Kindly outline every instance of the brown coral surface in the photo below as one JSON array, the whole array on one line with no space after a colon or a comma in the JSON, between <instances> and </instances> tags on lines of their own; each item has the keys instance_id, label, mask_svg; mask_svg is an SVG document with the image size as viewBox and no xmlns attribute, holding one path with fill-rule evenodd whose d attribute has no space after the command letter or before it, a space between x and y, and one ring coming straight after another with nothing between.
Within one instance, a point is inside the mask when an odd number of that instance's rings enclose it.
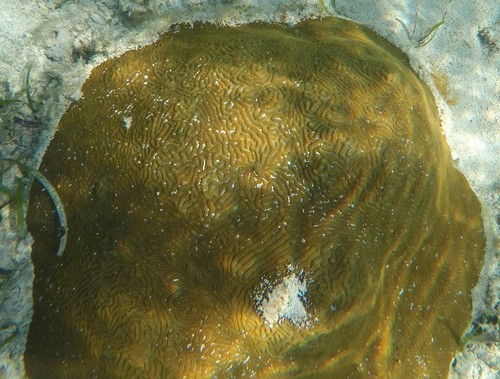
<instances>
[{"instance_id":1,"label":"brown coral surface","mask_svg":"<svg viewBox=\"0 0 500 379\"><path fill-rule=\"evenodd\" d=\"M40 168L56 187L65 205L69 227L68 245L63 257L56 257L58 228L47 195L35 189L28 218L35 241L32 257L35 265L34 312L26 354L26 368L30 378L265 378L444 377L470 313L470 292L480 269L484 246L479 203L465 179L454 167L440 125L432 94L409 66L402 53L369 30L346 20L326 19L306 21L295 26L256 24L234 27L196 25L165 34L152 45L98 65L83 87L84 97L70 106L63 118Z\"/></svg>"}]
</instances>

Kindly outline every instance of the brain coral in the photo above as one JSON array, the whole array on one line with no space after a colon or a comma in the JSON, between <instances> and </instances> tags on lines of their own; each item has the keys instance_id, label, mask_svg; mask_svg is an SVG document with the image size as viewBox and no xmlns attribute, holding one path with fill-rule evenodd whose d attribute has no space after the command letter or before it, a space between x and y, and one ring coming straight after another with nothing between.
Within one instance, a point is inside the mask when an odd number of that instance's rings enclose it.
<instances>
[{"instance_id":1,"label":"brain coral","mask_svg":"<svg viewBox=\"0 0 500 379\"><path fill-rule=\"evenodd\" d=\"M453 167L431 92L409 66L401 51L365 28L343 19L309 20L293 27L260 24L232 27L197 25L165 34L152 45L108 61L95 68L83 88L83 97L68 108L40 168L57 188L66 208L69 227L68 245L63 257L55 257L58 229L47 198L40 190L34 192L28 220L36 240L32 254L35 266L34 311L26 354L27 373L33 378L247 378L444 377L470 313L470 291L477 278L484 249L479 203L463 176Z\"/></svg>"}]
</instances>

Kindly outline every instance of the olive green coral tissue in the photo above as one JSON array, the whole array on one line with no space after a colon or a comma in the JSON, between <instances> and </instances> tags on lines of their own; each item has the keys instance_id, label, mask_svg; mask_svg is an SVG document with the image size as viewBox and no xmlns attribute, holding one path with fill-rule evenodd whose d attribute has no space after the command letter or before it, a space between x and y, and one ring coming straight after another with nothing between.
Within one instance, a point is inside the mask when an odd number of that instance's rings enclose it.
<instances>
[{"instance_id":1,"label":"olive green coral tissue","mask_svg":"<svg viewBox=\"0 0 500 379\"><path fill-rule=\"evenodd\" d=\"M66 210L69 233L64 255L56 258L57 226L44 193L34 192L28 220L35 239L32 257L35 265L34 312L26 355L27 374L34 378L142 377L155 378L239 378L445 377L460 336L470 317L470 293L481 267L484 245L479 203L463 176L453 166L431 91L415 74L400 51L368 29L349 21L330 18L304 22L294 26L255 24L236 27L197 25L167 33L152 45L108 61L95 68L82 90L84 96L65 113L40 169L57 190Z\"/></svg>"}]
</instances>

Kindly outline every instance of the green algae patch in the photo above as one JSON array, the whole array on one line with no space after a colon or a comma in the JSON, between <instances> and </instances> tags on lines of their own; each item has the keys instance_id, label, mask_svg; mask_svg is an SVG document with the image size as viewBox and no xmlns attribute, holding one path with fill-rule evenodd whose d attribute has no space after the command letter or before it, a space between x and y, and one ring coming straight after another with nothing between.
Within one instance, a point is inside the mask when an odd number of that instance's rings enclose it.
<instances>
[{"instance_id":1,"label":"green algae patch","mask_svg":"<svg viewBox=\"0 0 500 379\"><path fill-rule=\"evenodd\" d=\"M66 211L69 232L64 256L55 257L58 226L49 201L41 191L34 190L27 222L35 240L32 257L35 265L34 308L25 361L30 378L144 377L197 378L446 377L451 359L470 316L470 291L477 279L485 247L479 203L463 176L454 168L430 89L413 72L402 53L377 35L352 22L331 18L304 22L293 27L262 24L218 28L208 24L183 27L162 36L155 44L98 65L83 87L83 97L69 107L39 169L57 189Z\"/></svg>"}]
</instances>

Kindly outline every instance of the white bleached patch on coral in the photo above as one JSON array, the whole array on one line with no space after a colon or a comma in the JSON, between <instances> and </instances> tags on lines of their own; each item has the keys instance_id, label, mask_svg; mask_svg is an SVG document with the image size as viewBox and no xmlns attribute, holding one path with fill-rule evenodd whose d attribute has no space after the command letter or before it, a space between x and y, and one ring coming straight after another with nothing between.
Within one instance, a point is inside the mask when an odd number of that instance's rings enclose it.
<instances>
[{"instance_id":1,"label":"white bleached patch on coral","mask_svg":"<svg viewBox=\"0 0 500 379\"><path fill-rule=\"evenodd\" d=\"M125 130L129 130L132 124L132 117L123 117L123 121L122 124L125 129Z\"/></svg>"},{"instance_id":2,"label":"white bleached patch on coral","mask_svg":"<svg viewBox=\"0 0 500 379\"><path fill-rule=\"evenodd\" d=\"M298 327L311 327L313 319L308 311L308 302L306 297L307 291L307 285L311 282L307 280L304 270L298 270L294 265L288 265L285 276L272 281L265 277L263 277L259 287L255 293L253 298L257 311L261 316L269 327L278 325L285 320Z\"/></svg>"}]
</instances>

